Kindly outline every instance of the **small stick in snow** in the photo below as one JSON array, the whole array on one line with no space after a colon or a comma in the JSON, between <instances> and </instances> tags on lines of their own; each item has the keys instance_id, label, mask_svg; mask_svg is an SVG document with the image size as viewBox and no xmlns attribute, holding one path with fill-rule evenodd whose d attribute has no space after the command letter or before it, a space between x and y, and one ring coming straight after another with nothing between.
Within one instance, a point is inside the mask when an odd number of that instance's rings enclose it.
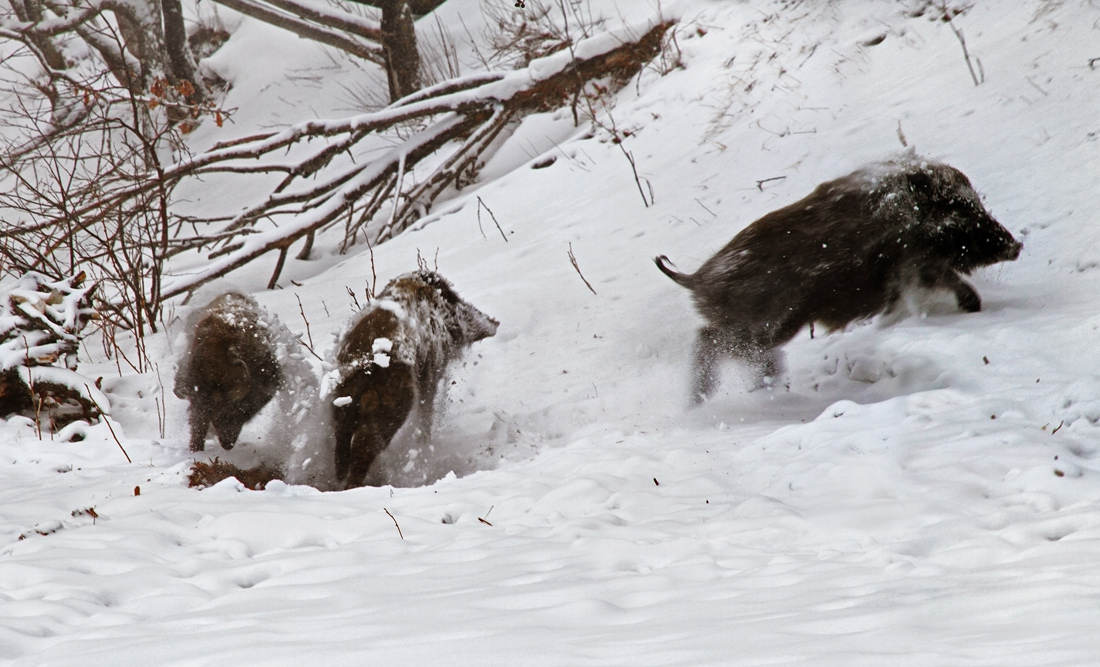
<instances>
[{"instance_id":1,"label":"small stick in snow","mask_svg":"<svg viewBox=\"0 0 1100 667\"><path fill-rule=\"evenodd\" d=\"M583 275L571 247L571 243L569 243L568 256L572 265L590 291L595 295L597 293L587 279Z\"/></svg>"},{"instance_id":2,"label":"small stick in snow","mask_svg":"<svg viewBox=\"0 0 1100 667\"><path fill-rule=\"evenodd\" d=\"M650 206L652 198L652 188L650 183L650 199L647 199L641 184L641 179L637 170L636 163L631 152L627 151L621 140L616 142L632 168L633 176L642 199L643 203L646 208ZM647 184L649 183L647 178Z\"/></svg>"},{"instance_id":3,"label":"small stick in snow","mask_svg":"<svg viewBox=\"0 0 1100 667\"><path fill-rule=\"evenodd\" d=\"M477 198L478 204L477 215L478 217L479 229L481 229L481 208L484 207L491 217L498 230L501 234L503 239L508 243L508 239L491 210L483 201L479 195ZM485 235L482 230L483 238Z\"/></svg>"},{"instance_id":4,"label":"small stick in snow","mask_svg":"<svg viewBox=\"0 0 1100 667\"><path fill-rule=\"evenodd\" d=\"M357 311L362 309L359 303L355 294L351 288L347 286L344 287L351 298L354 304Z\"/></svg>"},{"instance_id":5,"label":"small stick in snow","mask_svg":"<svg viewBox=\"0 0 1100 667\"><path fill-rule=\"evenodd\" d=\"M973 63L970 55L963 35L960 29L956 27L952 20L953 16L952 11L947 5L945 1L941 1L938 7L942 14L942 20L946 22L955 34L961 46L966 64L975 86L978 87L984 78L984 72L981 81L974 69Z\"/></svg>"},{"instance_id":6,"label":"small stick in snow","mask_svg":"<svg viewBox=\"0 0 1100 667\"><path fill-rule=\"evenodd\" d=\"M391 519L394 523L401 539L404 540L403 534L399 525L397 521L387 508L383 508L385 512Z\"/></svg>"},{"instance_id":7,"label":"small stick in snow","mask_svg":"<svg viewBox=\"0 0 1100 667\"><path fill-rule=\"evenodd\" d=\"M304 312L304 307L299 295L296 292L295 295L299 305L301 315L305 323L308 342L308 347L312 353L315 347L314 346L311 334L310 324Z\"/></svg>"},{"instance_id":8,"label":"small stick in snow","mask_svg":"<svg viewBox=\"0 0 1100 667\"><path fill-rule=\"evenodd\" d=\"M1060 429L1061 429L1064 424L1064 420L1062 420L1058 426L1053 429L1051 433L1052 435L1056 433Z\"/></svg>"},{"instance_id":9,"label":"small stick in snow","mask_svg":"<svg viewBox=\"0 0 1100 667\"><path fill-rule=\"evenodd\" d=\"M479 522L483 523L491 527L492 525L486 518L482 517L478 517ZM495 505L492 505L486 513L485 517L487 517L491 512Z\"/></svg>"},{"instance_id":10,"label":"small stick in snow","mask_svg":"<svg viewBox=\"0 0 1100 667\"><path fill-rule=\"evenodd\" d=\"M778 177L773 177L762 179L756 181L757 187L760 191L763 191L763 184L768 182L780 180L784 180L787 176L776 176Z\"/></svg>"},{"instance_id":11,"label":"small stick in snow","mask_svg":"<svg viewBox=\"0 0 1100 667\"><path fill-rule=\"evenodd\" d=\"M42 440L40 414L42 399L35 393L35 384L30 369L32 365L29 353L30 346L25 334L22 338L24 345L25 362L28 372L29 391L33 402L35 414L35 422L38 440Z\"/></svg>"},{"instance_id":12,"label":"small stick in snow","mask_svg":"<svg viewBox=\"0 0 1100 667\"><path fill-rule=\"evenodd\" d=\"M373 247L368 238L366 241L368 249L371 265L372 281L370 286L367 290L367 301L368 305L377 293L377 277L374 253L373 252Z\"/></svg>"},{"instance_id":13,"label":"small stick in snow","mask_svg":"<svg viewBox=\"0 0 1100 667\"><path fill-rule=\"evenodd\" d=\"M132 463L132 461L122 444L110 423L109 417L106 415L101 415L103 423L106 424L113 438L126 458L128 463Z\"/></svg>"},{"instance_id":14,"label":"small stick in snow","mask_svg":"<svg viewBox=\"0 0 1100 667\"><path fill-rule=\"evenodd\" d=\"M157 402L158 416L158 422L160 438L164 440L167 420L166 409L166 401L160 401L159 398ZM159 364L154 363L154 369L157 376L160 396L165 396L164 388L161 376L159 372ZM97 381L97 389L99 389L101 383Z\"/></svg>"},{"instance_id":15,"label":"small stick in snow","mask_svg":"<svg viewBox=\"0 0 1100 667\"><path fill-rule=\"evenodd\" d=\"M695 198L695 200L699 205L701 207L709 213L714 217L717 217L717 214L716 214L703 204L701 200L699 198Z\"/></svg>"}]
</instances>

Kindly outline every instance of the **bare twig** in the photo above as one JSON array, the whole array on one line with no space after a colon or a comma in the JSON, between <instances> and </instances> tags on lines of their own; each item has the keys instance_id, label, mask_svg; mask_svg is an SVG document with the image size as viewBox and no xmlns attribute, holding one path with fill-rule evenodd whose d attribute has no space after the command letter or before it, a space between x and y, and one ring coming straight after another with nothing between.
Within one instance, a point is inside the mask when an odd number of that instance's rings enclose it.
<instances>
[{"instance_id":1,"label":"bare twig","mask_svg":"<svg viewBox=\"0 0 1100 667\"><path fill-rule=\"evenodd\" d=\"M478 517L478 521L487 525L491 527L493 524L488 521L487 518L495 506L495 505L490 506L489 510L485 513L485 517Z\"/></svg>"},{"instance_id":2,"label":"bare twig","mask_svg":"<svg viewBox=\"0 0 1100 667\"><path fill-rule=\"evenodd\" d=\"M717 217L717 214L716 214L705 205L704 205L700 199L696 198L695 199L695 200L699 205L701 207L714 217Z\"/></svg>"},{"instance_id":3,"label":"bare twig","mask_svg":"<svg viewBox=\"0 0 1100 667\"><path fill-rule=\"evenodd\" d=\"M23 334L22 339L24 344L25 358L25 364L28 370L28 382L30 394L32 398L35 414L35 420L37 439L42 440L40 415L42 398L36 393L33 375L29 371L32 365L30 354L31 347L26 336Z\"/></svg>"},{"instance_id":4,"label":"bare twig","mask_svg":"<svg viewBox=\"0 0 1100 667\"><path fill-rule=\"evenodd\" d=\"M569 243L568 256L572 265L587 287L595 295L597 293L587 279L583 276L575 256L572 250L571 243Z\"/></svg>"},{"instance_id":5,"label":"bare twig","mask_svg":"<svg viewBox=\"0 0 1100 667\"><path fill-rule=\"evenodd\" d=\"M314 346L311 334L310 324L304 312L304 307L299 295L295 293L296 298L298 302L301 316L305 324L308 342L308 348L312 353L314 350Z\"/></svg>"},{"instance_id":6,"label":"bare twig","mask_svg":"<svg viewBox=\"0 0 1100 667\"><path fill-rule=\"evenodd\" d=\"M160 398L157 402L159 437L165 439L167 417L166 414L166 401L160 400L165 396L164 387L159 369L159 364L154 363L154 369L157 375Z\"/></svg>"},{"instance_id":7,"label":"bare twig","mask_svg":"<svg viewBox=\"0 0 1100 667\"><path fill-rule=\"evenodd\" d=\"M107 426L113 438L126 458L128 463L132 463L132 461L112 427L110 422L110 418L106 415L102 415L102 420ZM89 396L91 396L91 391L88 385L86 383L85 387L88 392Z\"/></svg>"},{"instance_id":8,"label":"bare twig","mask_svg":"<svg viewBox=\"0 0 1100 667\"><path fill-rule=\"evenodd\" d=\"M373 298L377 295L377 273L373 248L368 239L367 243L369 256L371 264L371 268L372 280L370 286L366 290L366 297L368 305Z\"/></svg>"},{"instance_id":9,"label":"bare twig","mask_svg":"<svg viewBox=\"0 0 1100 667\"><path fill-rule=\"evenodd\" d=\"M975 86L979 86L981 82L978 75L975 71L965 39L961 31L953 22L953 10L948 7L945 0L941 0L938 8L941 10L943 21L947 23L954 33L958 40L961 46L966 64Z\"/></svg>"},{"instance_id":10,"label":"bare twig","mask_svg":"<svg viewBox=\"0 0 1100 667\"><path fill-rule=\"evenodd\" d=\"M354 292L349 286L345 286L346 291L351 298L354 304L356 311L362 310L362 309Z\"/></svg>"},{"instance_id":11,"label":"bare twig","mask_svg":"<svg viewBox=\"0 0 1100 667\"><path fill-rule=\"evenodd\" d=\"M478 203L477 214L479 229L481 228L481 209L484 208L489 214L505 242L508 242L508 239L490 208L485 204L480 196L476 197Z\"/></svg>"},{"instance_id":12,"label":"bare twig","mask_svg":"<svg viewBox=\"0 0 1100 667\"><path fill-rule=\"evenodd\" d=\"M387 508L383 508L385 512L391 519L395 525L399 534L399 537L404 540L403 534L399 525L397 521Z\"/></svg>"},{"instance_id":13,"label":"bare twig","mask_svg":"<svg viewBox=\"0 0 1100 667\"><path fill-rule=\"evenodd\" d=\"M783 180L787 177L785 176L776 176L778 177L773 177L762 179L756 181L757 188L761 191L763 191L763 184L774 181Z\"/></svg>"},{"instance_id":14,"label":"bare twig","mask_svg":"<svg viewBox=\"0 0 1100 667\"><path fill-rule=\"evenodd\" d=\"M621 140L618 145L631 166L635 182L643 201L644 206L647 208L650 206L650 202L647 198L644 190L643 190L635 161L631 152L627 151Z\"/></svg>"}]
</instances>

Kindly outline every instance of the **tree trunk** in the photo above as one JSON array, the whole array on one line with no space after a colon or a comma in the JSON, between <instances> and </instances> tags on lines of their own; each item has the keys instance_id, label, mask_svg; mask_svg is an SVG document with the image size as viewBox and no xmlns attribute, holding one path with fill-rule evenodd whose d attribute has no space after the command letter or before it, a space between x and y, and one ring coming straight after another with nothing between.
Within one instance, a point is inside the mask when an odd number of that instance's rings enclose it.
<instances>
[{"instance_id":1,"label":"tree trunk","mask_svg":"<svg viewBox=\"0 0 1100 667\"><path fill-rule=\"evenodd\" d=\"M169 75L169 79L174 85L186 80L192 84L194 92L187 101L192 104L201 104L207 100L205 85L198 73L198 67L191 51L183 18L182 6L180 0L161 0L164 25L164 37Z\"/></svg>"},{"instance_id":2,"label":"tree trunk","mask_svg":"<svg viewBox=\"0 0 1100 667\"><path fill-rule=\"evenodd\" d=\"M122 0L108 0L103 3L104 8L113 12L126 50L135 57L140 65L140 78L136 90L142 92L148 90L156 76L167 74L163 22L159 0L146 0L142 3L131 4Z\"/></svg>"},{"instance_id":3,"label":"tree trunk","mask_svg":"<svg viewBox=\"0 0 1100 667\"><path fill-rule=\"evenodd\" d=\"M383 35L383 48L391 102L396 101L420 89L420 63L412 11L409 5L409 0L381 0L376 4L382 8L381 26Z\"/></svg>"}]
</instances>

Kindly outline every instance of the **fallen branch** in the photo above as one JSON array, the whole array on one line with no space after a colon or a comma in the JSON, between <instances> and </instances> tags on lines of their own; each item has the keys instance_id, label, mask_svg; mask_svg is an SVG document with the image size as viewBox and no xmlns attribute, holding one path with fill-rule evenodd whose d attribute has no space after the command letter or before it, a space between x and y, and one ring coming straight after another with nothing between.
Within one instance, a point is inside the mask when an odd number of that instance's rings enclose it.
<instances>
[{"instance_id":1,"label":"fallen branch","mask_svg":"<svg viewBox=\"0 0 1100 667\"><path fill-rule=\"evenodd\" d=\"M166 259L203 251L202 268L192 271L149 275L127 278L158 284L160 301L181 295L270 253L280 253L271 283L277 281L291 246L337 224L345 226L344 249L390 204L387 218L373 236L375 244L390 239L422 217L448 188L460 189L472 179L501 136L527 115L568 105L593 80L621 87L658 53L671 22L653 22L636 31L626 29L580 41L568 52L557 52L519 70L464 77L418 91L381 110L338 120L317 120L225 142L147 174L102 179L69 197L74 204L60 213L0 229L0 249L45 244L44 261L52 261L53 252L78 245L82 235L99 234L163 192L170 196L180 185L221 173L242 179L279 177L269 189L232 218L194 216L173 201L163 226L177 230L170 241L148 240L151 249ZM412 120L417 130L393 146L393 129L402 125L408 133ZM434 167L429 173L417 172L416 166L431 155ZM278 0L288 5L302 0Z\"/></svg>"},{"instance_id":2,"label":"fallen branch","mask_svg":"<svg viewBox=\"0 0 1100 667\"><path fill-rule=\"evenodd\" d=\"M351 15L341 15L287 1L269 2L274 8L255 0L214 0L218 3L248 16L291 32L301 37L334 47L353 55L381 65L386 63L380 44L367 42L363 38L381 41L381 27L364 25Z\"/></svg>"}]
</instances>

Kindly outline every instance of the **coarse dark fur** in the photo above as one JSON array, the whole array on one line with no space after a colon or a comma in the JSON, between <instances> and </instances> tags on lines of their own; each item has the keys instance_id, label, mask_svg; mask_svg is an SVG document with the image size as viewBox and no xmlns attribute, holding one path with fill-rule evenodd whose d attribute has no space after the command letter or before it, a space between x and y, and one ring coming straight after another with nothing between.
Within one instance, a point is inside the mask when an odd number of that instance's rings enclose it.
<instances>
[{"instance_id":1,"label":"coarse dark fur","mask_svg":"<svg viewBox=\"0 0 1100 667\"><path fill-rule=\"evenodd\" d=\"M701 403L717 386L717 363L726 355L753 364L762 380L778 375L781 356L777 348L791 339L803 326L821 323L831 330L894 308L904 291L918 287L951 290L961 311L978 312L982 302L976 290L960 276L980 267L1018 258L1022 245L985 210L966 176L954 168L909 154L870 166L836 180L823 183L804 199L768 214L748 226L691 275L671 270L667 256L654 258L659 269L677 283L691 290L697 307L707 323L699 330L694 353L693 399Z\"/></svg>"},{"instance_id":2,"label":"coarse dark fur","mask_svg":"<svg viewBox=\"0 0 1100 667\"><path fill-rule=\"evenodd\" d=\"M430 440L436 392L448 365L466 346L495 334L499 323L460 298L447 280L437 273L422 270L402 275L388 283L375 302L343 338L336 358L341 378L334 392L335 470L337 480L350 488L363 485L371 465L415 411L418 439Z\"/></svg>"},{"instance_id":3,"label":"coarse dark fur","mask_svg":"<svg viewBox=\"0 0 1100 667\"><path fill-rule=\"evenodd\" d=\"M191 451L204 451L204 441L211 425L223 449L232 449L243 426L269 402L282 384L282 376L275 353L275 345L260 306L251 298L238 293L231 292L219 296L203 309L191 335L189 346L177 370L174 390L177 396L190 401Z\"/></svg>"}]
</instances>

